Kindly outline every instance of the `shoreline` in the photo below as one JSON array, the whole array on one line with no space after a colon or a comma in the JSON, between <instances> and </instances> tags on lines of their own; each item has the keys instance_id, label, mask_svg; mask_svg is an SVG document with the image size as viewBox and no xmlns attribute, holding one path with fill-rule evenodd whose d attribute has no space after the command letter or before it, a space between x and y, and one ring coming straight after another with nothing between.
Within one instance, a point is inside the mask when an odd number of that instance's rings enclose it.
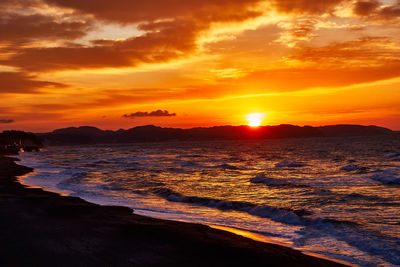
<instances>
[{"instance_id":1,"label":"shoreline","mask_svg":"<svg viewBox=\"0 0 400 267\"><path fill-rule=\"evenodd\" d=\"M311 252L307 252L299 250L290 246L290 243L287 243L272 239L266 236L252 232L248 230L226 226L209 224L205 223L198 222L197 224L205 225L215 229L225 231L254 240L255 241L262 242L268 244L272 244L290 248L301 252L306 255L323 259L345 265L350 266L358 266L358 265L347 262L343 260L332 258L328 256L321 254ZM49 192L55 193L61 196L68 197L71 192L65 191L63 192L44 188L40 186L34 185L26 182L24 179L36 174L34 168L33 171L21 176L16 177L18 182L24 186L28 188L38 188L43 190ZM140 216L149 217L155 219L165 220L172 221L177 221L185 223L196 223L196 222L192 222L183 220L170 220L162 218L156 217L146 214L135 214ZM85 201L98 205L104 205L104 204L93 202L89 200L81 198ZM130 208L130 207L122 205L116 205L121 206Z\"/></svg>"},{"instance_id":2,"label":"shoreline","mask_svg":"<svg viewBox=\"0 0 400 267\"><path fill-rule=\"evenodd\" d=\"M218 229L223 231L227 231L237 235L245 237L255 241L262 242L268 244L272 244L276 245L290 248L288 244L283 243L272 240L266 236L248 231L234 228L230 227L213 225L207 225L213 228ZM327 256L315 253L309 252L305 252L301 251L303 254L318 258L323 259L341 264L348 266L356 267L359 265L352 264L348 262L342 260L331 258Z\"/></svg>"},{"instance_id":3,"label":"shoreline","mask_svg":"<svg viewBox=\"0 0 400 267\"><path fill-rule=\"evenodd\" d=\"M0 253L0 260L4 264L14 266L31 266L32 262L38 265L77 266L133 266L192 266L217 265L222 266L229 265L240 266L244 265L255 266L267 264L273 266L345 266L335 261L307 255L296 250L280 245L262 242L240 236L236 234L200 224L163 220L134 214L132 209L126 207L97 205L76 197L64 196L37 188L31 188L19 183L17 176L26 175L34 170L15 163L16 159L0 156L0 212L6 216L0 222L0 229L5 247ZM22 253L24 257L18 257Z\"/></svg>"}]
</instances>

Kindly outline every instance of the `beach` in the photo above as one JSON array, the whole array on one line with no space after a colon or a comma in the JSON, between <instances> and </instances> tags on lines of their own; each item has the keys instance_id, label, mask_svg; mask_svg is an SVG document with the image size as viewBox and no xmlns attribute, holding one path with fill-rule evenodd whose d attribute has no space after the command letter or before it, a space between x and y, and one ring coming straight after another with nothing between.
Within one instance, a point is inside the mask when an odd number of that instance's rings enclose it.
<instances>
[{"instance_id":1,"label":"beach","mask_svg":"<svg viewBox=\"0 0 400 267\"><path fill-rule=\"evenodd\" d=\"M2 215L0 226L2 246L0 254L0 265L5 266L206 266L341 266L341 264L306 255L300 252L283 246L256 241L203 225L155 219L134 214L130 208L113 206L102 206L87 202L79 198L66 196L44 191L39 188L28 188L18 183L16 176L20 176L32 171L33 169L16 164L13 158L0 156L0 211Z\"/></svg>"}]
</instances>

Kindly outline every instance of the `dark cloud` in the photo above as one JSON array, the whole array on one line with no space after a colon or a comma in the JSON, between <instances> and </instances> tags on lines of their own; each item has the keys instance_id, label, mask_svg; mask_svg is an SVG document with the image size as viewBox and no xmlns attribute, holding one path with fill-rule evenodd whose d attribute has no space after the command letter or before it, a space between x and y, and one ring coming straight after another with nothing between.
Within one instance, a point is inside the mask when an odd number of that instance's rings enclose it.
<instances>
[{"instance_id":1,"label":"dark cloud","mask_svg":"<svg viewBox=\"0 0 400 267\"><path fill-rule=\"evenodd\" d=\"M86 32L90 27L90 23L83 21L57 21L54 17L37 14L31 15L8 14L3 12L0 15L0 41L11 42L25 42L34 39L67 39L69 40L84 36Z\"/></svg>"},{"instance_id":2,"label":"dark cloud","mask_svg":"<svg viewBox=\"0 0 400 267\"><path fill-rule=\"evenodd\" d=\"M80 14L85 17L91 15L96 19L124 24L138 23L138 28L146 34L121 41L105 40L92 40L92 46L70 46L43 48L25 48L16 50L9 58L1 60L0 64L17 67L30 71L38 72L71 69L135 66L142 63L151 63L166 62L188 56L197 50L197 36L209 28L212 23L219 22L244 21L244 20L262 15L253 8L262 0L197 0L193 1L181 0L141 0L135 1L117 0L113 1L103 0L44 0L48 5L73 9L75 15ZM31 37L46 38L53 35L54 37L72 39L81 36L87 29L88 25L83 22L64 22L60 24L55 23L51 18L39 15L11 17L3 23L6 30L6 35L14 38ZM275 0L274 4L279 11L284 12L313 13L321 13L328 12L343 0L312 1L308 0ZM310 28L299 28L292 34L297 35L310 34ZM34 23L35 16L39 16ZM19 25L28 25L26 28Z\"/></svg>"},{"instance_id":3,"label":"dark cloud","mask_svg":"<svg viewBox=\"0 0 400 267\"><path fill-rule=\"evenodd\" d=\"M59 83L44 81L36 80L34 76L25 73L19 72L0 72L0 93L34 93L38 90L42 88L49 87L64 87L65 85Z\"/></svg>"},{"instance_id":4,"label":"dark cloud","mask_svg":"<svg viewBox=\"0 0 400 267\"><path fill-rule=\"evenodd\" d=\"M353 10L356 15L363 17L367 17L371 19L378 20L389 20L396 19L400 17L400 1L394 4L389 6L385 6L376 0L360 0L355 3Z\"/></svg>"},{"instance_id":5,"label":"dark cloud","mask_svg":"<svg viewBox=\"0 0 400 267\"><path fill-rule=\"evenodd\" d=\"M96 40L92 42L93 46L69 46L45 48L28 48L20 49L6 59L2 60L0 64L18 67L30 71L49 71L67 69L116 67L134 66L141 63L147 63L166 62L170 60L188 56L197 49L196 41L199 34L209 28L212 23L221 22L242 21L262 14L251 9L256 4L262 0L209 0L197 1L175 0L148 0L130 1L120 0L112 1L98 0L78 1L46 0L47 4L71 8L85 16L91 15L100 20L110 21L124 24L137 23L140 30L146 31L143 35L120 41L108 41ZM74 25L78 28L74 33L71 29L70 33L79 34L79 25Z\"/></svg>"},{"instance_id":6,"label":"dark cloud","mask_svg":"<svg viewBox=\"0 0 400 267\"><path fill-rule=\"evenodd\" d=\"M165 117L176 116L176 113L169 113L169 111L165 110L158 110L154 111L148 112L143 112L139 111L134 113L128 114L124 114L123 117L126 118L145 117Z\"/></svg>"},{"instance_id":7,"label":"dark cloud","mask_svg":"<svg viewBox=\"0 0 400 267\"><path fill-rule=\"evenodd\" d=\"M381 9L380 14L382 16L386 18L396 18L400 17L400 2L398 2L398 3L392 6L385 7Z\"/></svg>"},{"instance_id":8,"label":"dark cloud","mask_svg":"<svg viewBox=\"0 0 400 267\"><path fill-rule=\"evenodd\" d=\"M320 1L312 0L274 0L273 3L277 10L283 12L287 13L314 14L319 14L328 13L332 11L337 5L345 0L324 0Z\"/></svg>"},{"instance_id":9,"label":"dark cloud","mask_svg":"<svg viewBox=\"0 0 400 267\"><path fill-rule=\"evenodd\" d=\"M363 1L359 1L355 3L353 11L354 11L354 13L360 16L366 16L370 15L378 9L380 5L380 3L376 1L364 0Z\"/></svg>"},{"instance_id":10,"label":"dark cloud","mask_svg":"<svg viewBox=\"0 0 400 267\"><path fill-rule=\"evenodd\" d=\"M10 9L14 10L17 9L24 9L28 8L37 7L41 5L42 4L41 0L1 0L0 2L0 6L1 10L5 10Z\"/></svg>"},{"instance_id":11,"label":"dark cloud","mask_svg":"<svg viewBox=\"0 0 400 267\"><path fill-rule=\"evenodd\" d=\"M153 21L169 20L177 18L180 19L184 18L200 22L209 21L217 21L236 20L244 13L249 13L248 8L257 4L261 0L193 0L189 1L185 0L137 0L133 1L121 0L116 0L112 1L106 0L44 0L47 4L67 8L71 8L84 14L90 14L94 16L98 19L109 21L124 23L134 23L146 21L155 22Z\"/></svg>"},{"instance_id":12,"label":"dark cloud","mask_svg":"<svg viewBox=\"0 0 400 267\"><path fill-rule=\"evenodd\" d=\"M5 124L12 123L15 121L12 119L0 119L0 124Z\"/></svg>"},{"instance_id":13,"label":"dark cloud","mask_svg":"<svg viewBox=\"0 0 400 267\"><path fill-rule=\"evenodd\" d=\"M186 55L196 47L195 38L200 26L190 23L175 21L177 22L170 22L168 27L164 27L161 31L150 32L142 36L132 38L122 41L112 41L105 45L98 45L90 47L64 47L42 48L33 48L21 49L18 53L3 61L3 64L15 66L32 71L48 71L64 69L95 68L134 66L140 63L145 63L164 62L174 58L178 58Z\"/></svg>"}]
</instances>

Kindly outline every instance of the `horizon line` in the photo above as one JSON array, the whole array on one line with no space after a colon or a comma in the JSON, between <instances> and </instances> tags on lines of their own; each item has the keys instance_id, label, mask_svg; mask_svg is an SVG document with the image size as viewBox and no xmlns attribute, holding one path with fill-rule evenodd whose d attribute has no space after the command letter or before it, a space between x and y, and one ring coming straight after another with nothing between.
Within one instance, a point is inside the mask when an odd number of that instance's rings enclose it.
<instances>
[{"instance_id":1,"label":"horizon line","mask_svg":"<svg viewBox=\"0 0 400 267\"><path fill-rule=\"evenodd\" d=\"M56 128L48 131L38 132L22 130L14 129L8 129L2 130L2 132L7 131L23 131L27 132L40 134L41 133L49 133L58 130L71 128L75 128L88 127L95 128L102 131L110 131L115 132L121 130L128 130L139 127L154 126L154 127L163 128L176 129L187 130L199 128L203 128L226 127L247 127L254 130L258 128L267 127L275 127L284 125L300 127L312 127L314 128L332 126L353 126L374 127L378 127L388 129L394 132L400 131L400 129L397 130L382 126L370 124L371 125L355 124L347 124L343 123L335 124L331 124L315 126L309 125L298 125L294 124L282 123L283 124L267 125L254 126L244 125L225 125L203 126L199 126L186 128L174 127L167 127L151 124L147 124L134 126L126 129L122 128L115 130L107 129L103 129L99 127L89 125L71 126Z\"/></svg>"}]
</instances>

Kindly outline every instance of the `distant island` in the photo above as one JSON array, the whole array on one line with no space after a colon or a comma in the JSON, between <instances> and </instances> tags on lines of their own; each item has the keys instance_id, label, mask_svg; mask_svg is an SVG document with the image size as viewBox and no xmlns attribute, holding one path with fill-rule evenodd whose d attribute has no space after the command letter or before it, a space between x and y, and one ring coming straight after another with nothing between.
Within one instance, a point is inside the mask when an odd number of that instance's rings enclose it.
<instances>
[{"instance_id":1,"label":"distant island","mask_svg":"<svg viewBox=\"0 0 400 267\"><path fill-rule=\"evenodd\" d=\"M58 129L48 133L40 133L36 134L46 145L96 144L101 143L123 143L146 142L179 141L227 140L242 140L265 139L292 138L329 137L344 137L365 136L394 135L398 133L386 128L375 126L349 125L335 125L315 127L307 126L299 126L284 124L283 125L254 127L244 126L228 126L200 127L188 129L158 127L153 125L141 126L136 127L126 130L121 129L116 131L104 130L89 126L73 127Z\"/></svg>"}]
</instances>

